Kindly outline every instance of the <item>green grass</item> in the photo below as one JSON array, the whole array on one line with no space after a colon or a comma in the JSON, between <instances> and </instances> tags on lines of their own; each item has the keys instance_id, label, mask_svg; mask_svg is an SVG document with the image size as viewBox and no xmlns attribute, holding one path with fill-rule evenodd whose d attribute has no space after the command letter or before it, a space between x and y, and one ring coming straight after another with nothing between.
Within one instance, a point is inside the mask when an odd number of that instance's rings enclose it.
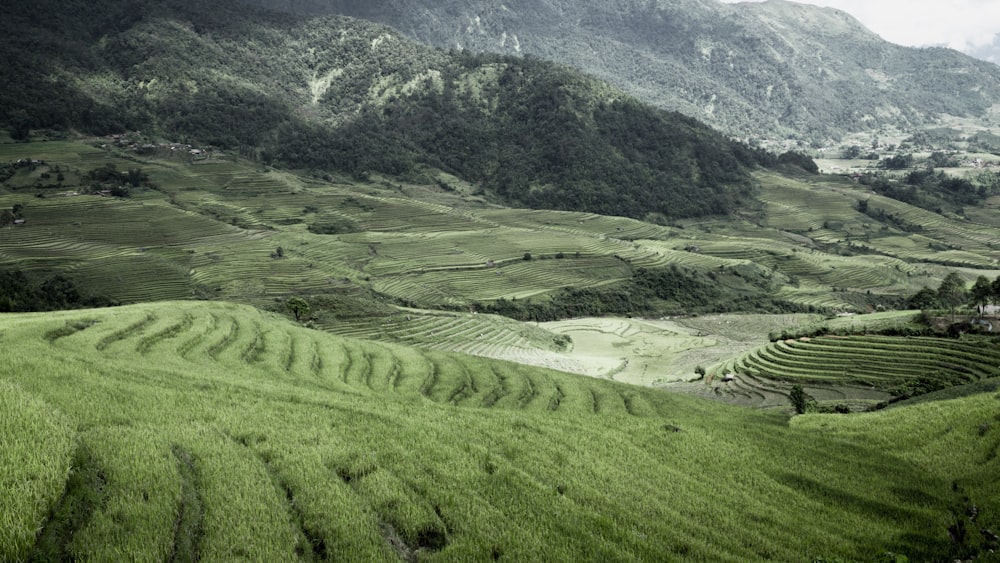
<instances>
[{"instance_id":1,"label":"green grass","mask_svg":"<svg viewBox=\"0 0 1000 563\"><path fill-rule=\"evenodd\" d=\"M970 546L990 545L995 554L996 542L988 542L983 531L992 529L977 518L979 503L998 498L1000 490L991 465L996 462L1000 442L995 433L1000 422L996 415L998 394L993 390L957 399L947 399L903 406L880 412L840 418L833 425L828 417L810 415L793 418L791 427L826 432L836 439L846 440L863 448L886 448L896 452L902 464L914 464L944 482L950 483L952 512L942 520ZM896 494L917 500L920 491L906 487ZM983 555L986 561L996 554Z\"/></svg>"},{"instance_id":2,"label":"green grass","mask_svg":"<svg viewBox=\"0 0 1000 563\"><path fill-rule=\"evenodd\" d=\"M49 405L21 389L16 383L4 378L0 383L0 448L4 453L0 460L0 488L4 493L0 498L0 560L15 561L25 559L35 543L36 532L45 520L47 512L61 499L63 483L71 476L71 460L76 436L71 421Z\"/></svg>"},{"instance_id":3,"label":"green grass","mask_svg":"<svg viewBox=\"0 0 1000 563\"><path fill-rule=\"evenodd\" d=\"M947 538L957 507L953 481L979 510L978 526L996 528L1000 497L988 475L996 474L997 425L967 435L966 428L995 416L995 393L935 403L935 417L904 407L875 415L795 419L790 427L784 415L734 408L694 398L466 356L349 339L299 327L249 307L205 302L171 302L113 309L0 316L5 345L0 358L4 426L0 438L17 462L4 472L2 502L27 502L14 488L30 482L38 500L0 512L19 516L0 525L4 558L20 559L33 550L74 559L161 559L244 560L334 559L459 561L500 559L521 560L808 560L819 556L871 560L886 550L926 561L968 554L986 545L973 533L963 548ZM20 477L32 458L46 477L27 481ZM924 445L909 437L914 424L923 429ZM82 507L75 518L66 515L66 501ZM954 435L955 459L941 458Z\"/></svg>"}]
</instances>

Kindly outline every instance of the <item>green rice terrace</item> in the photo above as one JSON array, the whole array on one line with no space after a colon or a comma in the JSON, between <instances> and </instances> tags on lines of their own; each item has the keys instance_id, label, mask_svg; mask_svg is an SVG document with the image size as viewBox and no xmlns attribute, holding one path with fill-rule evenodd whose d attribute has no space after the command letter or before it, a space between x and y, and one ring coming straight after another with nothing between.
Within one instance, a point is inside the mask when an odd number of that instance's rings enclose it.
<instances>
[{"instance_id":1,"label":"green rice terrace","mask_svg":"<svg viewBox=\"0 0 1000 563\"><path fill-rule=\"evenodd\" d=\"M904 553L914 560L944 560L996 548L993 532L1000 524L997 481L1000 429L995 392L846 417L800 416L737 408L682 395L497 361L329 335L243 305L188 301L92 310L3 315L0 437L3 447L0 511L0 559L7 560L532 560L811 560L815 558L870 560Z\"/></svg>"},{"instance_id":2,"label":"green rice terrace","mask_svg":"<svg viewBox=\"0 0 1000 563\"><path fill-rule=\"evenodd\" d=\"M138 152L106 139L0 144L0 281L30 288L1 299L0 334L0 561L115 560L613 561L650 560L749 561L996 560L1000 544L1000 393L1000 351L992 317L974 318L964 302L925 313L905 309L920 290L1000 275L995 207L965 214L935 213L878 195L844 177L756 174L756 204L728 217L649 222L584 213L506 208L475 187L432 169L405 180L277 170L230 155L161 144ZM72 306L74 310L31 312L13 307L21 298Z\"/></svg>"},{"instance_id":3,"label":"green rice terrace","mask_svg":"<svg viewBox=\"0 0 1000 563\"><path fill-rule=\"evenodd\" d=\"M959 340L934 337L857 336L833 336L780 340L752 350L716 368L714 377L726 380L714 383L712 391L723 397L755 401L762 406L786 405L789 384L800 384L812 391L817 399L825 402L845 404L857 408L893 398L903 398L1000 377L1000 349L993 338L969 336Z\"/></svg>"}]
</instances>

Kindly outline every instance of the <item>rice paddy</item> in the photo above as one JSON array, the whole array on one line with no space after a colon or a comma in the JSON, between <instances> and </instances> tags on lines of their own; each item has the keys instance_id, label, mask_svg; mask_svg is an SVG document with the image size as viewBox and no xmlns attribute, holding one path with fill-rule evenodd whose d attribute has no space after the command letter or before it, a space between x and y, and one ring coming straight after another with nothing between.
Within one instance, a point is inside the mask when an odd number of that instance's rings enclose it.
<instances>
[{"instance_id":1,"label":"rice paddy","mask_svg":"<svg viewBox=\"0 0 1000 563\"><path fill-rule=\"evenodd\" d=\"M223 156L192 162L161 151L142 160L71 141L0 145L0 160L34 159L42 162L34 172L24 169L5 182L0 206L25 205L25 226L5 230L0 238L0 262L39 272L79 270L80 283L125 302L203 295L253 303L294 293L321 293L347 285L363 286L422 307L457 306L478 301L539 297L563 287L600 287L627 279L634 268L676 265L704 272L754 262L787 282L781 293L788 301L830 309L847 309L863 293L888 294L911 292L942 279L948 268L959 268L973 276L976 270L996 271L998 255L991 247L996 229L991 224L957 221L873 196L874 203L922 228L917 235L898 233L853 210L857 199L870 197L857 186L826 179L807 184L762 174L762 199L769 208L767 224L701 222L685 228L659 226L628 219L567 212L511 210L423 202L399 196L401 187L386 182L357 185L329 183L253 166ZM157 185L157 190L139 190L130 201L75 194L73 183L89 170L109 164L143 169ZM331 221L350 226L350 232L317 235L306 227ZM42 170L63 172L66 185L53 189L39 177ZM270 258L279 246L284 252L281 260Z\"/></svg>"},{"instance_id":2,"label":"rice paddy","mask_svg":"<svg viewBox=\"0 0 1000 563\"><path fill-rule=\"evenodd\" d=\"M692 397L474 357L330 335L240 304L180 301L97 310L0 316L4 346L0 354L0 440L5 446L0 542L4 559L162 560L180 557L209 560L578 560L596 556L605 560L873 559L895 553L932 561L987 551L990 537L972 532L958 545L948 532L975 505L977 529L997 529L1000 503L992 476L997 471L996 392L854 417L797 417L790 426L785 414L734 408ZM923 429L918 441L910 433L915 419Z\"/></svg>"},{"instance_id":3,"label":"rice paddy","mask_svg":"<svg viewBox=\"0 0 1000 563\"><path fill-rule=\"evenodd\" d=\"M994 217L985 211L961 221L874 196L851 182L825 177L806 183L760 173L763 215L660 225L592 214L496 208L479 198L444 193L419 202L405 193L435 194L435 186L319 180L220 156L195 161L163 150L141 159L75 141L0 145L0 161L39 160L2 183L0 209L22 205L25 224L0 229L0 264L39 278L61 272L83 289L131 305L109 309L0 317L0 560L424 560L872 560L902 553L916 560L951 560L1000 548L987 532L1000 527L995 386L1000 357L990 338L798 337L798 330L905 326L913 313L876 313L831 319L820 315L708 315L663 319L574 319L535 325L475 312L476 302L543 299L562 288L612 288L642 268L680 267L707 274L752 269L773 282L781 299L822 311L857 311L878 297L908 295L956 270L966 279L1000 273ZM290 295L315 299L366 294L377 295L379 307L301 327L277 312ZM821 405L857 409L949 385L950 395L869 414L789 416L789 389L798 383ZM80 194L86 172L107 165L142 169L156 186L137 189L129 200ZM862 197L920 230L907 234L855 211Z\"/></svg>"}]
</instances>

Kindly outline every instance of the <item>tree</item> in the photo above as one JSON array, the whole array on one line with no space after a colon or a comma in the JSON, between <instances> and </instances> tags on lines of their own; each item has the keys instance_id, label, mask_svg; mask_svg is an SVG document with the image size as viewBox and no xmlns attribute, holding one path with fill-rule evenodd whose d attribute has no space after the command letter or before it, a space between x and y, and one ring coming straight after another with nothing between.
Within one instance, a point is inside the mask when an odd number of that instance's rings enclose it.
<instances>
[{"instance_id":1,"label":"tree","mask_svg":"<svg viewBox=\"0 0 1000 563\"><path fill-rule=\"evenodd\" d=\"M950 272L944 279L939 287L937 292L938 298L942 306L949 308L953 313L959 306L968 301L968 292L965 281L955 272Z\"/></svg>"},{"instance_id":2,"label":"tree","mask_svg":"<svg viewBox=\"0 0 1000 563\"><path fill-rule=\"evenodd\" d=\"M31 118L25 109L18 109L9 112L7 121L10 127L10 137L17 141L25 141L29 140L31 131Z\"/></svg>"},{"instance_id":3,"label":"tree","mask_svg":"<svg viewBox=\"0 0 1000 563\"><path fill-rule=\"evenodd\" d=\"M72 281L61 275L56 275L42 282L39 288L39 294L43 297L46 302L59 309L68 308L80 302L81 296L79 292Z\"/></svg>"},{"instance_id":4,"label":"tree","mask_svg":"<svg viewBox=\"0 0 1000 563\"><path fill-rule=\"evenodd\" d=\"M908 308L913 309L926 310L938 308L939 304L938 295L936 291L929 288L925 287L912 296L908 302Z\"/></svg>"},{"instance_id":5,"label":"tree","mask_svg":"<svg viewBox=\"0 0 1000 563\"><path fill-rule=\"evenodd\" d=\"M286 305L293 314L297 322L303 318L308 316L311 310L309 304L303 299L299 297L291 297L286 301Z\"/></svg>"},{"instance_id":6,"label":"tree","mask_svg":"<svg viewBox=\"0 0 1000 563\"><path fill-rule=\"evenodd\" d=\"M148 181L148 176L140 169L134 168L130 168L127 173L126 177L127 183L132 187L140 187L147 179Z\"/></svg>"},{"instance_id":7,"label":"tree","mask_svg":"<svg viewBox=\"0 0 1000 563\"><path fill-rule=\"evenodd\" d=\"M975 281L971 291L971 297L973 304L980 308L980 313L993 297L993 289L992 284L989 279L984 276L980 275Z\"/></svg>"},{"instance_id":8,"label":"tree","mask_svg":"<svg viewBox=\"0 0 1000 563\"><path fill-rule=\"evenodd\" d=\"M991 283L992 289L992 302L996 305L1000 305L1000 275L998 275L996 279Z\"/></svg>"},{"instance_id":9,"label":"tree","mask_svg":"<svg viewBox=\"0 0 1000 563\"><path fill-rule=\"evenodd\" d=\"M889 170L900 170L908 168L913 164L913 154L906 154L904 155L897 155L881 160L880 167Z\"/></svg>"},{"instance_id":10,"label":"tree","mask_svg":"<svg viewBox=\"0 0 1000 563\"><path fill-rule=\"evenodd\" d=\"M863 149L857 145L853 145L843 150L842 157L843 159L850 160L857 159L861 157Z\"/></svg>"},{"instance_id":11,"label":"tree","mask_svg":"<svg viewBox=\"0 0 1000 563\"><path fill-rule=\"evenodd\" d=\"M778 162L782 164L790 164L801 168L807 172L814 174L819 174L819 168L815 161L810 157L803 153L795 151L789 151L782 154L778 157Z\"/></svg>"}]
</instances>

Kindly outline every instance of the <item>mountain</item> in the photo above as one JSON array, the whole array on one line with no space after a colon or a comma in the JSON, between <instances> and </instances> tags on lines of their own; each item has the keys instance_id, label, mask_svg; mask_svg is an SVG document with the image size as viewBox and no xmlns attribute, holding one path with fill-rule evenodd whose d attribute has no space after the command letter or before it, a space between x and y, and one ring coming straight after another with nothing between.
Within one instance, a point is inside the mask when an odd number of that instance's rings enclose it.
<instances>
[{"instance_id":1,"label":"mountain","mask_svg":"<svg viewBox=\"0 0 1000 563\"><path fill-rule=\"evenodd\" d=\"M447 52L418 44L383 26L344 17L303 17L256 10L231 1L204 5L178 0L168 2L103 0L95 4L52 0L12 7L3 24L4 88L0 96L1 119L21 139L33 128L53 127L102 134L138 129L152 137L211 144L292 168L367 176L370 172L425 179L439 169L478 186L481 194L509 204L629 216L667 218L729 213L748 200L753 187L746 166L755 164L759 156L687 116L654 109L578 71L537 59Z\"/></svg>"},{"instance_id":2,"label":"mountain","mask_svg":"<svg viewBox=\"0 0 1000 563\"><path fill-rule=\"evenodd\" d=\"M930 122L940 115L978 116L1000 100L1000 68L949 49L904 47L885 42L845 12L779 0L726 4L713 0L509 0L500 4L483 0L388 0L372 2L351 0L250 0L271 8L306 13L338 13L386 23L423 42L448 48L536 56L574 66L617 85L646 102L700 119L729 133L749 137L775 135L820 139L888 127L908 128Z\"/></svg>"}]
</instances>

